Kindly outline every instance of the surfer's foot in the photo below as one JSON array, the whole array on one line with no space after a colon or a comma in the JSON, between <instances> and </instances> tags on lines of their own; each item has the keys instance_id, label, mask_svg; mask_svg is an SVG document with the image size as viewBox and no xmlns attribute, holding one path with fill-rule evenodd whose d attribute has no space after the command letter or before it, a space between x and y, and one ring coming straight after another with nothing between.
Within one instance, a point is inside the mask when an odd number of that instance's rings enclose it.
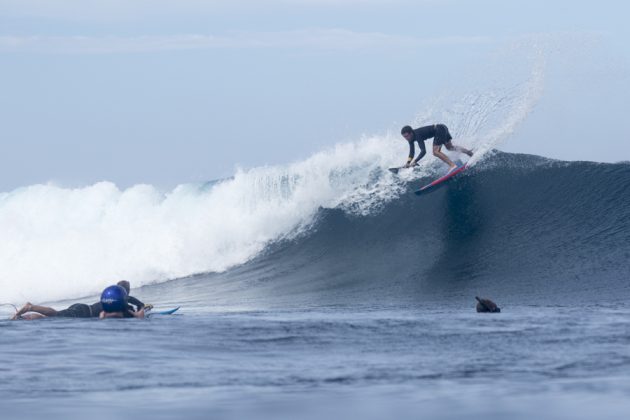
<instances>
[{"instance_id":1,"label":"surfer's foot","mask_svg":"<svg viewBox=\"0 0 630 420\"><path fill-rule=\"evenodd\" d=\"M457 165L453 164L453 165L449 167L448 173L449 173L457 169L458 167Z\"/></svg>"},{"instance_id":2,"label":"surfer's foot","mask_svg":"<svg viewBox=\"0 0 630 420\"><path fill-rule=\"evenodd\" d=\"M32 307L32 304L29 302L27 302L20 310L16 312L16 313L12 318L11 316L11 320L15 320L18 319L24 314L30 311Z\"/></svg>"},{"instance_id":3,"label":"surfer's foot","mask_svg":"<svg viewBox=\"0 0 630 420\"><path fill-rule=\"evenodd\" d=\"M472 151L468 151L466 154L470 157L474 156L473 155L473 152Z\"/></svg>"}]
</instances>

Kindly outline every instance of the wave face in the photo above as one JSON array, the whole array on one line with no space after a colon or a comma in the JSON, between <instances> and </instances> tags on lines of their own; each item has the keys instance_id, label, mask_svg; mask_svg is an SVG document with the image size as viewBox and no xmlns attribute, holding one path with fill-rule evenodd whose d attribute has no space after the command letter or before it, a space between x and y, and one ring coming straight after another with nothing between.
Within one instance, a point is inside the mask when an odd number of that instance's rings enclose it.
<instances>
[{"instance_id":1,"label":"wave face","mask_svg":"<svg viewBox=\"0 0 630 420\"><path fill-rule=\"evenodd\" d=\"M9 279L0 292L0 302L47 301L96 294L115 280L126 277L138 286L206 272L221 272L249 261L271 244L309 231L320 209L337 209L348 214L366 216L378 211L405 192L405 182L432 174L443 168L435 159L426 159L417 171L394 177L385 168L399 165L406 159L407 149L396 128L395 132L340 144L293 164L240 170L230 179L199 185L182 185L167 194L149 185L139 185L122 191L112 183L104 182L83 188L72 189L51 185L35 185L0 195L0 230L4 234L0 246L0 278ZM426 120L457 121L458 143L478 149L476 159L485 155L490 145L495 145L508 136L533 107L542 82L541 73L535 69L527 83L504 89L462 96L462 103L451 110L441 106L442 114L428 116ZM502 115L506 118L498 122L497 117Z\"/></svg>"},{"instance_id":2,"label":"wave face","mask_svg":"<svg viewBox=\"0 0 630 420\"><path fill-rule=\"evenodd\" d=\"M0 262L0 303L25 301L46 302L97 295L104 287L124 277L138 287L196 275L192 285L188 279L179 283L192 289L178 294L182 300L223 299L227 302L266 298L268 286L278 297L310 290L379 290L394 300L393 289L408 297L452 287L455 294L462 284L482 285L492 277L499 284L527 285L530 280L573 274L577 277L619 272L625 247L618 241L627 231L627 213L616 216L627 193L628 180L625 166L552 162L539 158L494 153L494 148L510 136L529 114L542 94L544 82L544 57L534 53L532 68L522 81L444 95L428 104L415 125L437 120L448 124L457 143L477 150L466 176L439 193L420 199L408 193L421 182L443 173L443 165L430 155L420 167L395 177L385 169L405 161L407 149L396 128L393 132L340 144L294 164L239 170L232 178L202 185L182 185L167 193L146 184L122 190L107 181L76 190L53 185L36 185L0 194ZM614 218L615 222L601 232L596 229Z\"/></svg>"},{"instance_id":3,"label":"wave face","mask_svg":"<svg viewBox=\"0 0 630 420\"><path fill-rule=\"evenodd\" d=\"M403 304L470 304L476 294L493 296L504 304L558 305L598 303L628 299L630 293L630 164L568 163L527 155L496 153L492 158L470 170L444 188L426 196L417 197L410 192L420 184L416 181L407 183L405 193L378 211L368 215L350 214L339 209L321 209L312 233L276 244L249 263L221 275L211 275L180 281L183 290L193 290L197 300L215 305L270 305Z\"/></svg>"},{"instance_id":4,"label":"wave face","mask_svg":"<svg viewBox=\"0 0 630 420\"><path fill-rule=\"evenodd\" d=\"M399 178L382 169L390 157L382 155L382 140L366 140L360 149L339 151L365 157L345 172L325 153L270 178L270 168L239 173L232 180L203 186L180 187L166 196L145 185L121 191L106 182L85 189L69 190L51 186L34 186L1 196L0 225L4 227L5 239L1 244L3 278L20 280L4 283L2 300L50 300L94 294L117 278L129 278L138 286L204 273L216 273L180 280L179 299L220 304L237 304L248 300L341 303L365 300L417 302L434 295L468 298L475 294L501 295L505 298L559 301L611 299L630 295L630 163L557 162L534 156L494 152L443 189L419 198L410 192L435 175L432 164ZM329 164L325 178L308 172ZM156 287L157 300L163 288Z\"/></svg>"}]
</instances>

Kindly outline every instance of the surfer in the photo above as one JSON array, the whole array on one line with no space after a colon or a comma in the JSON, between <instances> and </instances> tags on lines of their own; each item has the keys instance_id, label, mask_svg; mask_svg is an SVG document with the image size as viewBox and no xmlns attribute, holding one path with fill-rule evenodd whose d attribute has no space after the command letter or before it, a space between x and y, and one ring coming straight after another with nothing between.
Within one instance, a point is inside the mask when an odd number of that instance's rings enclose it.
<instances>
[{"instance_id":1,"label":"surfer","mask_svg":"<svg viewBox=\"0 0 630 420\"><path fill-rule=\"evenodd\" d=\"M78 318L84 318L99 317L103 309L102 300L91 305L80 303L76 303L65 309L58 311L53 308L39 305L34 305L28 302L19 310L16 313L11 319L26 319L31 320L49 317ZM116 284L124 290L127 296L127 301L128 311L133 312L138 312L146 307L151 307L151 305L146 305L138 299L129 295L130 287L130 283L125 280L121 280Z\"/></svg>"},{"instance_id":2,"label":"surfer","mask_svg":"<svg viewBox=\"0 0 630 420\"><path fill-rule=\"evenodd\" d=\"M441 151L443 145L449 150L455 150L461 153L465 153L469 156L473 156L473 152L460 146L452 145L452 137L446 125L442 124L435 124L418 128L414 130L411 126L404 126L401 131L402 136L406 139L409 144L409 154L407 162L404 166L406 168L416 166L419 160L423 158L426 154L426 150L424 141L433 137L433 154L444 162L449 166L449 172L457 168L456 164L450 160L448 156ZM417 142L420 148L420 153L416 159L414 159L415 151L415 142Z\"/></svg>"}]
</instances>

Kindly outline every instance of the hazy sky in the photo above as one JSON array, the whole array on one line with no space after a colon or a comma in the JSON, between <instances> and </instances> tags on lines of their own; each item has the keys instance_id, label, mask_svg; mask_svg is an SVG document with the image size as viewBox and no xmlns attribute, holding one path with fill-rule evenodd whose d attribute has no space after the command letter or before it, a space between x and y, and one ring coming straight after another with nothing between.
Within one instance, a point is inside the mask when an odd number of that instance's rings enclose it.
<instances>
[{"instance_id":1,"label":"hazy sky","mask_svg":"<svg viewBox=\"0 0 630 420\"><path fill-rule=\"evenodd\" d=\"M239 0L233 1L137 0L0 0L0 191L49 180L75 186L106 179L125 186L145 181L163 187L230 176L235 168L296 161L332 144L398 129L422 111L422 104L457 85L473 91L488 85L483 68L496 75L512 71L496 57L517 40L535 36L562 40L548 50L544 92L537 107L501 149L568 159L612 161L630 160L630 46L629 5L624 1L476 0Z\"/></svg>"}]
</instances>

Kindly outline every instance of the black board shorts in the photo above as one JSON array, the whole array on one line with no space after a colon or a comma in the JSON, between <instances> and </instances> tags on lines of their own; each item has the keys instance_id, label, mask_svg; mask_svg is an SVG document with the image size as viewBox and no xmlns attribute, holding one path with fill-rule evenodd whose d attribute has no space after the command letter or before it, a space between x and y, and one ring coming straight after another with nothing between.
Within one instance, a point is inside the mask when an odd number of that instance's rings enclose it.
<instances>
[{"instance_id":1,"label":"black board shorts","mask_svg":"<svg viewBox=\"0 0 630 420\"><path fill-rule=\"evenodd\" d=\"M433 146L441 146L451 141L452 137L449 131L447 126L443 124L437 124L435 127L435 134L433 142Z\"/></svg>"},{"instance_id":2,"label":"black board shorts","mask_svg":"<svg viewBox=\"0 0 630 420\"><path fill-rule=\"evenodd\" d=\"M86 304L77 303L72 305L66 309L57 312L56 317L77 318L88 318L92 317L92 312L90 306Z\"/></svg>"}]
</instances>

